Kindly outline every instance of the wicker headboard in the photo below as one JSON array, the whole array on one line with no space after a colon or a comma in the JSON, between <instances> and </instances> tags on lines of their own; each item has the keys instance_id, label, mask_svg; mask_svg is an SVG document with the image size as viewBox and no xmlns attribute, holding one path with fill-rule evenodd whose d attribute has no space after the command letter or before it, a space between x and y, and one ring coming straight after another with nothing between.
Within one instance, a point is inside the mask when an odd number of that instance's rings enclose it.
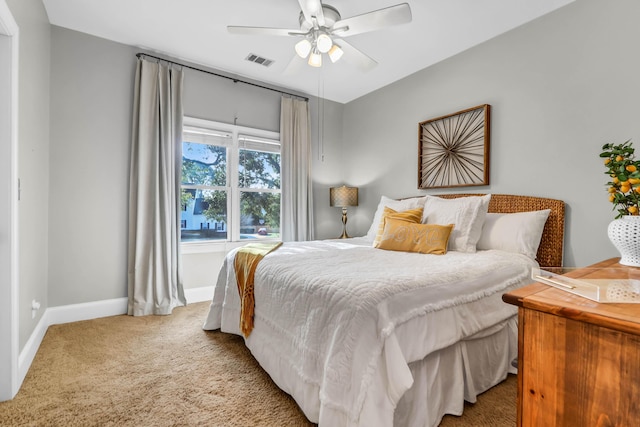
<instances>
[{"instance_id":1,"label":"wicker headboard","mask_svg":"<svg viewBox=\"0 0 640 427\"><path fill-rule=\"evenodd\" d=\"M551 211L544 228L537 254L537 260L541 267L557 267L562 266L563 254L565 210L565 205L563 201L554 199L516 195L492 194L489 205L488 211L495 213L511 213L550 209ZM484 194L442 194L436 196L449 199L453 198L473 196L480 196Z\"/></svg>"}]
</instances>

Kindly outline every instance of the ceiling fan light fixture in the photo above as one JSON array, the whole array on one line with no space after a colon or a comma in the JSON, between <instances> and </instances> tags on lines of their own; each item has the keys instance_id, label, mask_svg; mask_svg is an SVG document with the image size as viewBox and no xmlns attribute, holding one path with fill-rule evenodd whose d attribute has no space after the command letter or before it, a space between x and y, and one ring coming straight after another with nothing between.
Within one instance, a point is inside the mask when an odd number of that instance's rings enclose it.
<instances>
[{"instance_id":1,"label":"ceiling fan light fixture","mask_svg":"<svg viewBox=\"0 0 640 427\"><path fill-rule=\"evenodd\" d=\"M337 62L342 56L344 52L339 45L335 44L334 44L329 51L328 54L329 57L332 62L333 63Z\"/></svg>"},{"instance_id":2,"label":"ceiling fan light fixture","mask_svg":"<svg viewBox=\"0 0 640 427\"><path fill-rule=\"evenodd\" d=\"M245 26L227 26L227 30L233 34L280 36L291 36L299 38L295 46L296 55L308 62L310 66L322 67L322 55L327 54L332 62L337 62L345 53L340 44L345 48L348 62L365 72L377 65L376 61L344 40L347 37L379 30L387 27L410 23L412 19L411 6L406 2L343 19L339 11L334 7L324 4L322 0L297 0L301 10L298 16L299 29ZM340 43L334 45L334 38Z\"/></svg>"},{"instance_id":3,"label":"ceiling fan light fixture","mask_svg":"<svg viewBox=\"0 0 640 427\"><path fill-rule=\"evenodd\" d=\"M322 57L320 52L316 49L315 48L309 57L308 63L310 66L317 67L321 67L322 65Z\"/></svg>"},{"instance_id":4,"label":"ceiling fan light fixture","mask_svg":"<svg viewBox=\"0 0 640 427\"><path fill-rule=\"evenodd\" d=\"M297 54L297 55L304 59L308 56L311 51L312 47L311 43L308 39L304 39L295 44L295 50Z\"/></svg>"},{"instance_id":5,"label":"ceiling fan light fixture","mask_svg":"<svg viewBox=\"0 0 640 427\"><path fill-rule=\"evenodd\" d=\"M316 45L318 49L321 53L327 53L331 49L333 44L332 40L329 35L325 33L322 33L317 36L316 43Z\"/></svg>"}]
</instances>

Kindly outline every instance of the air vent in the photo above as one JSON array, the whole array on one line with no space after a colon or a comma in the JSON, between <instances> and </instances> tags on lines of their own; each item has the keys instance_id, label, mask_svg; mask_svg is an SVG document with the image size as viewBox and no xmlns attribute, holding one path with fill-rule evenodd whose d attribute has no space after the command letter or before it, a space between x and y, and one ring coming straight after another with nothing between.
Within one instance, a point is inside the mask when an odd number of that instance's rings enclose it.
<instances>
[{"instance_id":1,"label":"air vent","mask_svg":"<svg viewBox=\"0 0 640 427\"><path fill-rule=\"evenodd\" d=\"M269 59L264 58L252 53L250 53L245 59L251 62L253 62L262 65L266 67L270 66L274 61Z\"/></svg>"}]
</instances>

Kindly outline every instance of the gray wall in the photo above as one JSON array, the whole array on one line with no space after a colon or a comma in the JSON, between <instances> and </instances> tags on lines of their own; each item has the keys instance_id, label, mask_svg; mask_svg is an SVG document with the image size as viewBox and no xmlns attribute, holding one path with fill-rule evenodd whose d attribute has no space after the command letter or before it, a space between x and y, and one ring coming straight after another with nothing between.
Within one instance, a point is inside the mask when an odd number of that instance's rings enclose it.
<instances>
[{"instance_id":1,"label":"gray wall","mask_svg":"<svg viewBox=\"0 0 640 427\"><path fill-rule=\"evenodd\" d=\"M134 48L52 26L51 93L50 217L49 305L55 306L121 297L126 296L127 267L126 262L129 155L135 63Z\"/></svg>"},{"instance_id":2,"label":"gray wall","mask_svg":"<svg viewBox=\"0 0 640 427\"><path fill-rule=\"evenodd\" d=\"M129 155L134 73L138 49L52 25L51 86L51 165L49 228L50 232L49 305L56 306L123 297L127 295L127 226ZM274 131L279 131L280 94L185 68L184 110L186 115L223 122L246 126ZM314 154L324 146L325 160L316 154L312 165L318 205L328 204L328 188L338 176L338 169L333 164L339 156L342 133L342 105L323 100L324 122L324 144L317 144L319 131L315 119L313 131ZM183 254L184 288L213 286L224 252ZM325 230L326 217L320 208L317 234L321 237L338 233L340 223L332 221L333 229ZM310 99L311 117L318 118L318 100Z\"/></svg>"},{"instance_id":3,"label":"gray wall","mask_svg":"<svg viewBox=\"0 0 640 427\"><path fill-rule=\"evenodd\" d=\"M344 157L350 160L344 176L352 184L361 186L361 202L355 214L350 216L350 225L360 234L365 234L380 196L399 197L425 193L417 189L418 122L485 103L492 104L491 149L491 186L463 188L459 191L523 194L563 199L567 204L565 266L583 266L618 254L607 238L607 225L614 217L605 187L604 166L598 156L602 145L607 142L622 142L632 138L640 151L640 129L638 125L640 89L640 57L638 53L640 3L636 0L618 0L611 2L596 0L579 0L572 4L350 103L345 106L344 127Z\"/></svg>"},{"instance_id":4,"label":"gray wall","mask_svg":"<svg viewBox=\"0 0 640 427\"><path fill-rule=\"evenodd\" d=\"M7 0L7 4L19 27L18 150L18 171L21 187L21 196L18 208L18 216L19 228L18 232L19 258L18 276L19 284L19 348L22 349L36 326L47 304L48 284L48 211L49 189L48 181L49 167L49 109L50 27L44 6L40 0ZM42 304L42 308L33 320L31 316L31 302L34 298Z\"/></svg>"}]
</instances>

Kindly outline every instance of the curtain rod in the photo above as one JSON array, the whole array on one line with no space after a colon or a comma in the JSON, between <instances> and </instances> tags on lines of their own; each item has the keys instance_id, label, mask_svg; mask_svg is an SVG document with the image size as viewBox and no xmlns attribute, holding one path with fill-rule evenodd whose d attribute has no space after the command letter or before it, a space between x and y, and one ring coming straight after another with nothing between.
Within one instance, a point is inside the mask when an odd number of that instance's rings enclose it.
<instances>
[{"instance_id":1,"label":"curtain rod","mask_svg":"<svg viewBox=\"0 0 640 427\"><path fill-rule=\"evenodd\" d=\"M198 68L163 58L140 52L136 54L136 57L141 58L139 57L144 56L162 61L168 62L172 64L179 65L186 68L205 73L219 77L228 79L234 81L234 83L238 83L238 82L253 86L264 89L299 98L308 101L310 98L299 95L276 89L247 81L233 77L228 76L210 71Z\"/></svg>"}]
</instances>

